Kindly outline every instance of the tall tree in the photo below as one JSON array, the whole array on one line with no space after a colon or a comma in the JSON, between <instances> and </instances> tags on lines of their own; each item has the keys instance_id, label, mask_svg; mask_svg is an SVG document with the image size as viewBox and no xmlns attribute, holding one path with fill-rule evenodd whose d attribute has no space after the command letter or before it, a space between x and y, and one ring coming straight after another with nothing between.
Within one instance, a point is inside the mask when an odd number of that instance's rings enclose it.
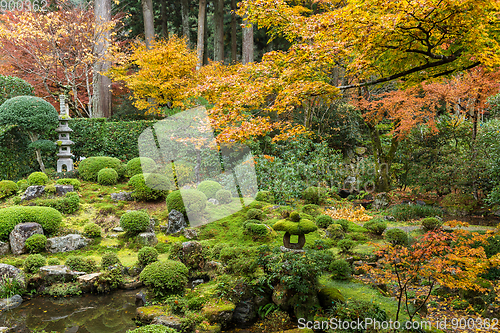
<instances>
[{"instance_id":1,"label":"tall tree","mask_svg":"<svg viewBox=\"0 0 500 333\"><path fill-rule=\"evenodd\" d=\"M149 48L154 40L154 16L152 0L141 0L142 2L142 6L144 22L144 26L145 40L147 48Z\"/></svg>"},{"instance_id":2,"label":"tall tree","mask_svg":"<svg viewBox=\"0 0 500 333\"><path fill-rule=\"evenodd\" d=\"M224 62L224 0L214 0L214 26L215 30L214 37L214 60L218 62Z\"/></svg>"},{"instance_id":3,"label":"tall tree","mask_svg":"<svg viewBox=\"0 0 500 333\"><path fill-rule=\"evenodd\" d=\"M111 90L111 80L107 77L101 74L108 71L111 66L111 62L105 58L109 45L111 30L104 28L111 23L111 0L95 0L94 11L95 21L96 19L95 53L100 61L95 61L94 70L93 95L92 100L93 109L91 113L92 117L103 117L107 118L111 116L112 105Z\"/></svg>"},{"instance_id":4,"label":"tall tree","mask_svg":"<svg viewBox=\"0 0 500 333\"><path fill-rule=\"evenodd\" d=\"M181 8L182 28L182 34L185 39L186 37L189 46L190 44L190 27L189 14L190 10L189 5L189 0L181 0Z\"/></svg>"},{"instance_id":5,"label":"tall tree","mask_svg":"<svg viewBox=\"0 0 500 333\"><path fill-rule=\"evenodd\" d=\"M205 44L206 14L207 0L199 0L199 5L198 24L197 47L197 64L196 69L199 70L203 65L203 59L205 51Z\"/></svg>"},{"instance_id":6,"label":"tall tree","mask_svg":"<svg viewBox=\"0 0 500 333\"><path fill-rule=\"evenodd\" d=\"M243 21L242 32L242 63L245 64L252 63L254 60L254 43L253 24L244 17Z\"/></svg>"},{"instance_id":7,"label":"tall tree","mask_svg":"<svg viewBox=\"0 0 500 333\"><path fill-rule=\"evenodd\" d=\"M231 63L236 63L237 59L237 31L236 4L236 0L231 0Z\"/></svg>"},{"instance_id":8,"label":"tall tree","mask_svg":"<svg viewBox=\"0 0 500 333\"><path fill-rule=\"evenodd\" d=\"M167 9L167 0L162 0L161 3L161 8L160 12L161 18L161 36L164 38L168 38L168 28Z\"/></svg>"}]
</instances>

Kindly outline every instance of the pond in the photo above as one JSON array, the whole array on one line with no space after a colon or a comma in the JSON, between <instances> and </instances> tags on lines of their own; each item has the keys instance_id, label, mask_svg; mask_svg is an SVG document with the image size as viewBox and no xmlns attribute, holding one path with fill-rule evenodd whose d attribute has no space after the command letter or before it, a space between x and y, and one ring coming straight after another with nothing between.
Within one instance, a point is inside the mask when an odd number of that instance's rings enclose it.
<instances>
[{"instance_id":1,"label":"pond","mask_svg":"<svg viewBox=\"0 0 500 333\"><path fill-rule=\"evenodd\" d=\"M493 215L479 216L475 215L461 216L455 216L445 215L443 218L444 221L458 220L459 221L466 222L472 225L487 226L492 226L490 227L498 226L500 223L500 217L495 216Z\"/></svg>"},{"instance_id":2,"label":"pond","mask_svg":"<svg viewBox=\"0 0 500 333\"><path fill-rule=\"evenodd\" d=\"M86 294L80 297L59 298L47 297L36 297L23 302L20 307L0 313L0 327L15 327L14 331L20 333L44 330L48 332L55 331L59 333L124 333L136 327L133 320L136 312L135 297L137 290L117 291L109 294L99 295Z\"/></svg>"}]
</instances>

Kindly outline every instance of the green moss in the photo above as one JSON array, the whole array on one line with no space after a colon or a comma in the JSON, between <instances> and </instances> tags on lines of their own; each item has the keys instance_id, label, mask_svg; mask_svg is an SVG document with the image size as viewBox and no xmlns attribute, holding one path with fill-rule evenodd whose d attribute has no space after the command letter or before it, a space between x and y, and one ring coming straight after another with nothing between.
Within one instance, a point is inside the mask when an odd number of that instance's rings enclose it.
<instances>
[{"instance_id":1,"label":"green moss","mask_svg":"<svg viewBox=\"0 0 500 333\"><path fill-rule=\"evenodd\" d=\"M284 231L289 233L292 235L302 235L310 233L317 230L316 224L310 220L302 219L298 222L294 222L289 220L284 219L277 222L273 225L273 229L277 231Z\"/></svg>"},{"instance_id":2,"label":"green moss","mask_svg":"<svg viewBox=\"0 0 500 333\"><path fill-rule=\"evenodd\" d=\"M45 173L41 172L32 172L28 177L28 183L30 186L35 185L46 185L48 182L48 177Z\"/></svg>"}]
</instances>

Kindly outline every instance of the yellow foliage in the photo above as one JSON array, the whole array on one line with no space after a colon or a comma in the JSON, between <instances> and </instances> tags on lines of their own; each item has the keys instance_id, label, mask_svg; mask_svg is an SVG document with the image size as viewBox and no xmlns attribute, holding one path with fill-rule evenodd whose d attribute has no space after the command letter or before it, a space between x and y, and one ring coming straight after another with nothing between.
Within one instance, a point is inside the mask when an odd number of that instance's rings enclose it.
<instances>
[{"instance_id":1,"label":"yellow foliage","mask_svg":"<svg viewBox=\"0 0 500 333\"><path fill-rule=\"evenodd\" d=\"M365 222L370 220L374 217L366 214L363 206L355 207L351 206L347 206L349 207L345 207L334 209L330 209L325 212L326 215L328 215L334 219L344 219L348 220L352 222Z\"/></svg>"}]
</instances>

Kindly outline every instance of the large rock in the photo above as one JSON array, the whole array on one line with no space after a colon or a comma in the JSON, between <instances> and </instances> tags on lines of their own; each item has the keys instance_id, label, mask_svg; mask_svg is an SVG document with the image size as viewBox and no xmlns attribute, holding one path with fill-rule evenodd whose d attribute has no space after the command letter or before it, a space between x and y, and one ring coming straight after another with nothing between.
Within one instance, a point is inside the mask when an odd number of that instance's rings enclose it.
<instances>
[{"instance_id":1,"label":"large rock","mask_svg":"<svg viewBox=\"0 0 500 333\"><path fill-rule=\"evenodd\" d=\"M88 239L80 235L76 234L71 234L59 237L55 237L47 239L47 243L46 248L47 252L51 253L66 252L76 250L84 247L88 245L89 241Z\"/></svg>"},{"instance_id":2,"label":"large rock","mask_svg":"<svg viewBox=\"0 0 500 333\"><path fill-rule=\"evenodd\" d=\"M84 272L80 272L74 271L64 265L53 265L51 266L44 266L39 269L39 273L42 278L49 284L59 282L70 282L76 280L80 276L88 275Z\"/></svg>"},{"instance_id":3,"label":"large rock","mask_svg":"<svg viewBox=\"0 0 500 333\"><path fill-rule=\"evenodd\" d=\"M0 263L0 276L4 276L9 278L13 278L19 281L19 282L23 287L25 284L25 276L23 272L19 269L14 266Z\"/></svg>"},{"instance_id":4,"label":"large rock","mask_svg":"<svg viewBox=\"0 0 500 333\"><path fill-rule=\"evenodd\" d=\"M203 251L202 246L199 242L192 241L182 243L182 256L181 260L188 268L197 270L204 268L205 262L203 255Z\"/></svg>"},{"instance_id":5,"label":"large rock","mask_svg":"<svg viewBox=\"0 0 500 333\"><path fill-rule=\"evenodd\" d=\"M380 192L382 193L378 193L375 197L372 206L373 209L383 209L389 206L389 200L388 196L386 192Z\"/></svg>"},{"instance_id":6,"label":"large rock","mask_svg":"<svg viewBox=\"0 0 500 333\"><path fill-rule=\"evenodd\" d=\"M56 193L56 195L60 196L64 196L65 194L70 192L74 192L74 188L73 185L55 185Z\"/></svg>"},{"instance_id":7,"label":"large rock","mask_svg":"<svg viewBox=\"0 0 500 333\"><path fill-rule=\"evenodd\" d=\"M10 247L9 243L0 241L0 255L7 255L10 251Z\"/></svg>"},{"instance_id":8,"label":"large rock","mask_svg":"<svg viewBox=\"0 0 500 333\"><path fill-rule=\"evenodd\" d=\"M33 185L35 186L29 186L25 191L21 198L21 201L30 200L37 198L43 195L45 187L46 186L37 185Z\"/></svg>"},{"instance_id":9,"label":"large rock","mask_svg":"<svg viewBox=\"0 0 500 333\"><path fill-rule=\"evenodd\" d=\"M196 229L185 229L183 230L183 234L188 240L192 240L197 238L198 237L198 233Z\"/></svg>"},{"instance_id":10,"label":"large rock","mask_svg":"<svg viewBox=\"0 0 500 333\"><path fill-rule=\"evenodd\" d=\"M182 329L182 323L181 318L176 316L170 315L160 315L162 316L155 317L151 323L152 324L165 326L176 330L180 332Z\"/></svg>"},{"instance_id":11,"label":"large rock","mask_svg":"<svg viewBox=\"0 0 500 333\"><path fill-rule=\"evenodd\" d=\"M156 225L156 220L154 218L150 218L150 222L147 228L144 232L150 233L154 233L155 223Z\"/></svg>"},{"instance_id":12,"label":"large rock","mask_svg":"<svg viewBox=\"0 0 500 333\"><path fill-rule=\"evenodd\" d=\"M115 193L111 193L111 199L115 201L131 201L133 200L132 195L131 197L132 192L126 192L122 191L122 192Z\"/></svg>"},{"instance_id":13,"label":"large rock","mask_svg":"<svg viewBox=\"0 0 500 333\"><path fill-rule=\"evenodd\" d=\"M140 233L137 237L138 242L143 245L148 246L155 246L158 242L158 240L155 234L156 233L150 232L142 232L144 233Z\"/></svg>"},{"instance_id":14,"label":"large rock","mask_svg":"<svg viewBox=\"0 0 500 333\"><path fill-rule=\"evenodd\" d=\"M77 276L77 280L80 284L81 288L83 292L90 292L96 289L96 282L98 281L99 277L99 276L103 273L100 272L96 273L88 274Z\"/></svg>"},{"instance_id":15,"label":"large rock","mask_svg":"<svg viewBox=\"0 0 500 333\"><path fill-rule=\"evenodd\" d=\"M255 310L255 305L252 299L248 299L237 304L234 310L232 320L237 324L241 326L247 326L251 324L255 319L257 314Z\"/></svg>"},{"instance_id":16,"label":"large rock","mask_svg":"<svg viewBox=\"0 0 500 333\"><path fill-rule=\"evenodd\" d=\"M283 310L286 311L290 309L290 301L294 294L283 285L282 284L278 284L274 289L273 291L272 298L273 303L275 304Z\"/></svg>"},{"instance_id":17,"label":"large rock","mask_svg":"<svg viewBox=\"0 0 500 333\"><path fill-rule=\"evenodd\" d=\"M166 232L166 234L174 234L181 231L183 229L187 227L187 224L184 218L183 214L176 210L172 209L169 213L168 218L168 226Z\"/></svg>"},{"instance_id":18,"label":"large rock","mask_svg":"<svg viewBox=\"0 0 500 333\"><path fill-rule=\"evenodd\" d=\"M25 245L25 241L31 236L35 234L43 234L43 229L41 225L37 223L31 222L26 223L21 223L16 225L12 231L9 236L9 240L12 253L16 255L19 255L27 252Z\"/></svg>"},{"instance_id":19,"label":"large rock","mask_svg":"<svg viewBox=\"0 0 500 333\"><path fill-rule=\"evenodd\" d=\"M15 295L9 298L1 299L0 300L0 310L8 310L13 309L21 305L23 300L21 296L19 295Z\"/></svg>"}]
</instances>

